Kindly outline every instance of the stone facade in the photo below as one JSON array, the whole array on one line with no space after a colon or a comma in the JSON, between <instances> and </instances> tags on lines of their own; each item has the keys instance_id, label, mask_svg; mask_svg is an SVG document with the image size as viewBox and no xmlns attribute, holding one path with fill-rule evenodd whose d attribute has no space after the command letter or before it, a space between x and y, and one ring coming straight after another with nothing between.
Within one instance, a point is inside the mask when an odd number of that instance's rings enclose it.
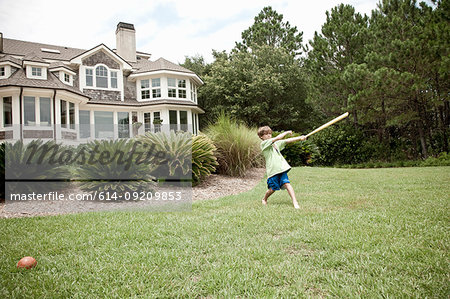
<instances>
[{"instance_id":1,"label":"stone facade","mask_svg":"<svg viewBox=\"0 0 450 299\"><path fill-rule=\"evenodd\" d=\"M0 140L11 139L13 138L13 131L0 131Z\"/></svg>"},{"instance_id":2,"label":"stone facade","mask_svg":"<svg viewBox=\"0 0 450 299\"><path fill-rule=\"evenodd\" d=\"M82 60L82 64L86 66L94 66L100 63L104 64L110 68L113 69L118 69L120 68L119 64L110 57L105 53L102 51L98 51L98 52Z\"/></svg>"},{"instance_id":3,"label":"stone facade","mask_svg":"<svg viewBox=\"0 0 450 299\"><path fill-rule=\"evenodd\" d=\"M121 95L120 91L97 90L93 89L84 89L83 92L87 95L92 98L93 101L121 101Z\"/></svg>"},{"instance_id":4,"label":"stone facade","mask_svg":"<svg viewBox=\"0 0 450 299\"><path fill-rule=\"evenodd\" d=\"M75 140L77 139L77 134L73 132L62 131L61 134L62 139Z\"/></svg>"},{"instance_id":5,"label":"stone facade","mask_svg":"<svg viewBox=\"0 0 450 299\"><path fill-rule=\"evenodd\" d=\"M126 76L123 76L124 88L124 98L127 100L134 100L137 98L136 87L136 82L132 82L128 81Z\"/></svg>"},{"instance_id":6,"label":"stone facade","mask_svg":"<svg viewBox=\"0 0 450 299\"><path fill-rule=\"evenodd\" d=\"M53 138L53 131L51 130L23 130L23 138Z\"/></svg>"}]
</instances>

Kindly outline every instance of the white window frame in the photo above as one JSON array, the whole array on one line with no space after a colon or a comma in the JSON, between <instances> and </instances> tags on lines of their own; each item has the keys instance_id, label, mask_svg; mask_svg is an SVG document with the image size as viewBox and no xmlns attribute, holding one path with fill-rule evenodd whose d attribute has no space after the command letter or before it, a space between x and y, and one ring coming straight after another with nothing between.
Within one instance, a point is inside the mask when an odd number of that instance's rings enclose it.
<instances>
[{"instance_id":1,"label":"white window frame","mask_svg":"<svg viewBox=\"0 0 450 299\"><path fill-rule=\"evenodd\" d=\"M112 70L109 72L110 78L110 85L111 89L117 89L118 87L118 71ZM113 79L115 79L115 84L116 86L115 87L111 86L113 85ZM114 77L113 75L114 73Z\"/></svg>"},{"instance_id":2,"label":"white window frame","mask_svg":"<svg viewBox=\"0 0 450 299\"><path fill-rule=\"evenodd\" d=\"M167 80L167 96L170 98L174 98L178 99L187 100L187 84L188 80L184 79L175 78L171 77L168 77ZM175 97L169 95L169 89L174 89L175 91ZM170 80L175 80L175 86L170 86L169 83ZM179 87L180 81L184 81L184 87ZM180 91L184 91L185 97L180 97Z\"/></svg>"},{"instance_id":3,"label":"white window frame","mask_svg":"<svg viewBox=\"0 0 450 299\"><path fill-rule=\"evenodd\" d=\"M141 79L140 81L139 79L140 95L140 99L143 100L150 100L151 98L151 79ZM148 92L148 97L143 98L143 92L146 91ZM143 81L148 81L148 85L147 87L143 87Z\"/></svg>"},{"instance_id":4,"label":"white window frame","mask_svg":"<svg viewBox=\"0 0 450 299\"><path fill-rule=\"evenodd\" d=\"M42 67L32 66L31 67L31 76L34 77L42 77L42 71L43 73Z\"/></svg>"},{"instance_id":5,"label":"white window frame","mask_svg":"<svg viewBox=\"0 0 450 299\"><path fill-rule=\"evenodd\" d=\"M85 71L85 80L84 84L86 87L90 87L94 88L94 69L92 68L86 68ZM89 76L90 78L91 76L91 80L92 84L90 85L87 84L88 71L90 73Z\"/></svg>"},{"instance_id":6,"label":"white window frame","mask_svg":"<svg viewBox=\"0 0 450 299\"><path fill-rule=\"evenodd\" d=\"M191 101L195 102L196 104L197 102L197 87L192 80L188 80L190 81L191 97Z\"/></svg>"},{"instance_id":7,"label":"white window frame","mask_svg":"<svg viewBox=\"0 0 450 299\"><path fill-rule=\"evenodd\" d=\"M0 66L0 77L6 77L6 66Z\"/></svg>"},{"instance_id":8,"label":"white window frame","mask_svg":"<svg viewBox=\"0 0 450 299\"><path fill-rule=\"evenodd\" d=\"M162 97L161 86L161 78L157 77L159 78L151 78L151 98L157 98L157 99ZM159 80L159 85L154 85L154 80ZM154 96L154 92L158 91L159 89L159 96Z\"/></svg>"},{"instance_id":9,"label":"white window frame","mask_svg":"<svg viewBox=\"0 0 450 299\"><path fill-rule=\"evenodd\" d=\"M74 102L69 101L66 99L59 99L59 111L58 111L61 128L65 130L75 131L76 130L77 118L77 113L76 111L77 107ZM66 105L65 115L66 119L65 127L61 126L63 125L61 117L61 113L62 101L65 101ZM71 125L70 118L70 104L73 104L74 106L74 123L72 124Z\"/></svg>"},{"instance_id":10,"label":"white window frame","mask_svg":"<svg viewBox=\"0 0 450 299\"><path fill-rule=\"evenodd\" d=\"M121 73L120 69L113 69L104 64L97 64L94 66L84 66L84 71L83 78L79 78L85 81L82 84L83 88L101 90L103 90L120 91L121 85L121 81L119 80L121 75ZM99 66L102 66L106 68L107 77L106 78L107 87L97 87L97 76L96 71ZM117 78L117 87L113 88L111 82L112 77L111 73L115 72L117 75L116 80ZM92 86L87 85L87 78L86 74L89 69L92 73Z\"/></svg>"}]
</instances>

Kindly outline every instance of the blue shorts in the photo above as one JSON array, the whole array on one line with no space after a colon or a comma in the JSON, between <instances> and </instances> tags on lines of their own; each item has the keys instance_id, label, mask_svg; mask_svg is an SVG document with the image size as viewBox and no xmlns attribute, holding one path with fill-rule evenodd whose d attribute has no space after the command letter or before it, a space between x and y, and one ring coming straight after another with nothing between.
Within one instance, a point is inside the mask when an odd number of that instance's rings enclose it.
<instances>
[{"instance_id":1,"label":"blue shorts","mask_svg":"<svg viewBox=\"0 0 450 299\"><path fill-rule=\"evenodd\" d=\"M278 190L280 190L282 186L286 183L290 183L287 173L289 171L285 171L287 172L280 173L273 176L267 179L268 190L269 189L271 189L275 191Z\"/></svg>"}]
</instances>

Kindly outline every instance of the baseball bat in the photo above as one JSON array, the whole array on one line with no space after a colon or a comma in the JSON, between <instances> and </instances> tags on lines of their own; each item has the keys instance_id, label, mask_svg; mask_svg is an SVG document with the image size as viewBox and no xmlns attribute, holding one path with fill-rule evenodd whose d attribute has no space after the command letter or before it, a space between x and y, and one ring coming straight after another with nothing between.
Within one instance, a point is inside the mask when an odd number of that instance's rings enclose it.
<instances>
[{"instance_id":1,"label":"baseball bat","mask_svg":"<svg viewBox=\"0 0 450 299\"><path fill-rule=\"evenodd\" d=\"M306 137L310 137L309 136L318 132L341 120L347 117L350 114L347 112L343 114L330 121L323 125L319 127L313 131L306 135Z\"/></svg>"}]
</instances>

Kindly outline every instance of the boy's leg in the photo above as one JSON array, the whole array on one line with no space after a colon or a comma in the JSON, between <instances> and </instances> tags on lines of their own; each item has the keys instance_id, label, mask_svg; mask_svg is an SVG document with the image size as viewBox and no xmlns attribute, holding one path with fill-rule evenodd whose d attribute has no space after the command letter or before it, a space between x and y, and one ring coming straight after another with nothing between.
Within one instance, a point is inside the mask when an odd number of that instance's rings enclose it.
<instances>
[{"instance_id":1,"label":"boy's leg","mask_svg":"<svg viewBox=\"0 0 450 299\"><path fill-rule=\"evenodd\" d=\"M262 203L263 205L267 205L267 201L268 197L270 197L275 191L270 188L266 191L264 198L262 199Z\"/></svg>"},{"instance_id":2,"label":"boy's leg","mask_svg":"<svg viewBox=\"0 0 450 299\"><path fill-rule=\"evenodd\" d=\"M284 185L286 188L293 202L294 207L297 209L299 209L300 208L298 202L297 202L294 190L290 183L285 183Z\"/></svg>"}]
</instances>

